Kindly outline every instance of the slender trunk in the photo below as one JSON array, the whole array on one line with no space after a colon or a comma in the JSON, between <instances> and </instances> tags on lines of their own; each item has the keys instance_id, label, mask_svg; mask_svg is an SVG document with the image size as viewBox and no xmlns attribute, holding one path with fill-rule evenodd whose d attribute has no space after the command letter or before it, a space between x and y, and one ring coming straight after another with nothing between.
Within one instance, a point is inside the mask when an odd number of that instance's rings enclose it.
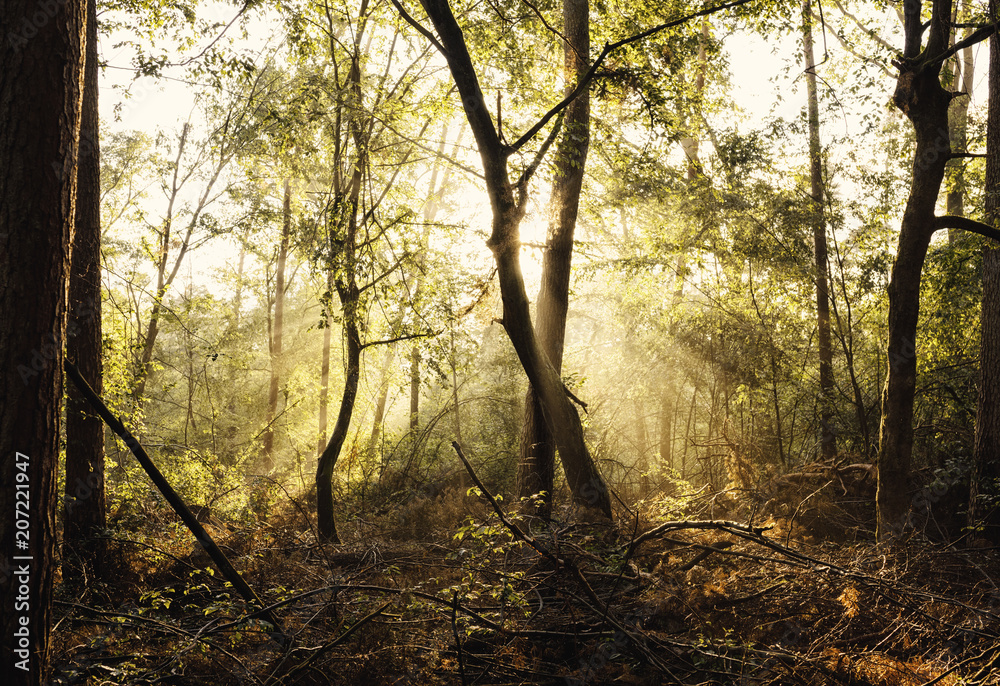
<instances>
[{"instance_id":1,"label":"slender trunk","mask_svg":"<svg viewBox=\"0 0 1000 686\"><path fill-rule=\"evenodd\" d=\"M686 466L688 450L688 445L691 440L691 434L698 389L695 387L692 392L692 396L685 427L685 432L684 445L681 458L681 466L679 472L682 479L686 478Z\"/></svg>"},{"instance_id":2,"label":"slender trunk","mask_svg":"<svg viewBox=\"0 0 1000 686\"><path fill-rule=\"evenodd\" d=\"M454 422L456 439L459 444L464 446L464 441L462 437L459 392L457 376L457 356L456 352L454 324L451 331L451 347L450 362L452 381L452 400L454 408Z\"/></svg>"},{"instance_id":3,"label":"slender trunk","mask_svg":"<svg viewBox=\"0 0 1000 686\"><path fill-rule=\"evenodd\" d=\"M673 446L672 423L675 410L675 402L676 390L672 388L670 393L664 393L661 397L661 401L659 421L659 459L662 466L668 468L673 468Z\"/></svg>"},{"instance_id":4,"label":"slender trunk","mask_svg":"<svg viewBox=\"0 0 1000 686\"><path fill-rule=\"evenodd\" d=\"M989 505L984 496L995 497L1000 486L1000 247L989 241L984 247L980 363L980 385L978 397L972 472L970 480L969 525L985 525L985 535L992 540L1000 540L1000 518L996 505ZM987 147L985 189L985 222L993 226L1000 224L1000 39L994 34L989 42L989 105L987 119ZM1000 7L998 0L990 0L990 16L996 17Z\"/></svg>"},{"instance_id":5,"label":"slender trunk","mask_svg":"<svg viewBox=\"0 0 1000 686\"><path fill-rule=\"evenodd\" d=\"M442 126L441 139L437 151L438 155L432 168L428 193L423 210L424 228L420 244L421 252L416 261L416 284L413 295L413 308L419 307L424 285L423 273L426 263L425 254L428 243L431 224L435 221L443 195L448 186L451 172L450 167L444 171L439 185L440 161L444 154L448 128L447 123ZM419 414L421 383L420 367L422 359L418 342L414 342L411 349L410 360L410 429L414 432L419 426ZM457 152L464 131L460 129L455 144L455 151Z\"/></svg>"},{"instance_id":6,"label":"slender trunk","mask_svg":"<svg viewBox=\"0 0 1000 686\"><path fill-rule=\"evenodd\" d=\"M168 278L167 269L175 203L178 197L180 168L191 126L185 122L178 144L178 152L174 162L172 190L162 231L157 266L157 286L145 334L142 340L142 346L135 372L135 380L132 396L136 403L141 403L152 367L152 356L159 329L159 321L162 303L172 278Z\"/></svg>"},{"instance_id":7,"label":"slender trunk","mask_svg":"<svg viewBox=\"0 0 1000 686\"><path fill-rule=\"evenodd\" d=\"M420 377L421 353L415 342L411 350L410 361L410 394L409 417L409 425L410 429L415 431L419 426L419 406L421 382Z\"/></svg>"},{"instance_id":8,"label":"slender trunk","mask_svg":"<svg viewBox=\"0 0 1000 686\"><path fill-rule=\"evenodd\" d=\"M921 53L921 38L925 29L920 16L920 3L905 3L905 47L894 97L895 105L908 116L914 126L916 144L910 193L904 213L888 291L888 371L883 395L878 466L877 515L877 539L888 542L906 526L911 495L909 481L912 469L913 428L912 423L916 377L916 343L921 273L931 237L935 229L935 209L950 151L948 109L951 97L940 84L940 62L931 61L946 49L951 4L949 0L936 0L934 4L927 44Z\"/></svg>"},{"instance_id":9,"label":"slender trunk","mask_svg":"<svg viewBox=\"0 0 1000 686\"><path fill-rule=\"evenodd\" d=\"M49 684L48 660L54 565L55 517L58 500L56 479L58 465L68 281L73 237L87 8L81 0L46 5L47 15L34 0L7 0L3 5L4 36L0 44L0 269L0 383L6 400L0 403L0 526L0 683L13 686Z\"/></svg>"},{"instance_id":10,"label":"slender trunk","mask_svg":"<svg viewBox=\"0 0 1000 686\"><path fill-rule=\"evenodd\" d=\"M323 331L323 342L321 356L321 385L319 405L318 430L319 437L317 455L322 455L327 443L328 411L331 345L331 316L329 312ZM328 273L328 289L332 292L330 296L332 300L333 281L332 269Z\"/></svg>"},{"instance_id":11,"label":"slender trunk","mask_svg":"<svg viewBox=\"0 0 1000 686\"><path fill-rule=\"evenodd\" d=\"M291 191L290 182L287 178L284 183L283 214L283 223L277 262L274 310L274 321L270 349L270 379L267 414L267 427L263 436L263 451L261 467L264 473L270 472L274 467L273 443L274 439L273 423L276 417L279 391L282 354L283 317L285 293L285 272L290 238L291 216Z\"/></svg>"},{"instance_id":12,"label":"slender trunk","mask_svg":"<svg viewBox=\"0 0 1000 686\"><path fill-rule=\"evenodd\" d=\"M585 91L567 107L561 136L556 152L554 177L550 205L552 217L543 263L541 285L536 308L536 326L538 339L543 351L557 374L561 372L568 304L574 236L590 136L590 117L589 94ZM543 494L531 507L538 516L549 518L551 511L554 473L555 443L544 421L540 421L541 411L537 390L533 387L527 392L518 467L518 497L523 498ZM565 80L565 91L570 92L587 70L590 45L588 0L563 0Z\"/></svg>"},{"instance_id":13,"label":"slender trunk","mask_svg":"<svg viewBox=\"0 0 1000 686\"><path fill-rule=\"evenodd\" d=\"M100 394L103 385L102 372L100 170L98 88L98 52L96 0L87 2L87 39L76 198L75 233L70 274L67 355L77 366L90 385ZM66 458L63 551L64 561L76 556L82 567L72 563L63 566L65 580L79 579L81 575L102 577L106 546L103 539L94 535L106 525L104 462L104 423L75 386L70 385L66 394Z\"/></svg>"},{"instance_id":14,"label":"slender trunk","mask_svg":"<svg viewBox=\"0 0 1000 686\"><path fill-rule=\"evenodd\" d=\"M378 441L383 429L385 410L387 402L392 367L396 356L397 344L393 343L387 346L381 372L372 431L369 439L367 451L369 457L374 454Z\"/></svg>"},{"instance_id":15,"label":"slender trunk","mask_svg":"<svg viewBox=\"0 0 1000 686\"><path fill-rule=\"evenodd\" d=\"M803 41L808 103L809 145L812 211L812 223L814 242L814 257L820 397L820 434L821 454L824 459L832 460L836 453L836 440L833 421L834 386L830 314L829 273L826 226L824 214L824 193L822 156L819 127L819 111L812 28L812 15L811 0L803 0L802 10L803 22Z\"/></svg>"},{"instance_id":16,"label":"slender trunk","mask_svg":"<svg viewBox=\"0 0 1000 686\"><path fill-rule=\"evenodd\" d=\"M236 287L234 302L234 320L235 326L238 330L241 318L242 298L245 257L246 253L245 249L241 246L238 261Z\"/></svg>"},{"instance_id":17,"label":"slender trunk","mask_svg":"<svg viewBox=\"0 0 1000 686\"><path fill-rule=\"evenodd\" d=\"M952 151L967 152L968 113L971 95L974 85L974 63L972 47L969 46L956 55L952 64L952 88L968 95L956 98L952 103L949 112L949 127ZM957 216L964 216L965 180L965 161L959 158L951 164L948 171L948 189L946 199L947 214ZM957 12L958 21L964 21L968 14L968 0L964 0ZM949 243L958 239L959 232L951 228L949 232Z\"/></svg>"},{"instance_id":18,"label":"slender trunk","mask_svg":"<svg viewBox=\"0 0 1000 686\"><path fill-rule=\"evenodd\" d=\"M846 316L842 317L838 310L836 298L831 296L831 307L833 315L837 323L837 337L844 355L845 366L852 389L855 412L864 447L864 455L866 459L870 458L872 451L871 438L868 423L868 412L854 362L853 323L852 308L846 286L843 262L835 241L834 246L837 251L837 259L840 289L842 293ZM878 378L878 369L875 376Z\"/></svg>"}]
</instances>

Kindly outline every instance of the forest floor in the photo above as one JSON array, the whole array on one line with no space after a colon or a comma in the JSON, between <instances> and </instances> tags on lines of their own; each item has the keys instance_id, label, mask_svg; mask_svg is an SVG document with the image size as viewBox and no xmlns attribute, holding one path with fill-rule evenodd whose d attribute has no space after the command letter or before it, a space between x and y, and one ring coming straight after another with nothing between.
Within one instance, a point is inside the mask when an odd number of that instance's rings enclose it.
<instances>
[{"instance_id":1,"label":"forest floor","mask_svg":"<svg viewBox=\"0 0 1000 686\"><path fill-rule=\"evenodd\" d=\"M216 521L207 528L282 624L283 637L257 618L213 568L188 531L170 517L118 522L105 563L106 580L58 584L52 645L53 684L258 684L262 685L367 684L1000 684L1000 558L997 550L967 536L954 544L934 542L918 531L882 550L857 530L830 532L828 524L848 511L834 500L849 496L830 488L826 504L770 513L747 512L725 519L707 517L703 507L667 522L646 504L620 512L617 526L574 520L563 510L546 526L520 519L505 525L485 503L455 491L341 525L341 545L319 545L303 507L288 507L251 527Z\"/></svg>"}]
</instances>

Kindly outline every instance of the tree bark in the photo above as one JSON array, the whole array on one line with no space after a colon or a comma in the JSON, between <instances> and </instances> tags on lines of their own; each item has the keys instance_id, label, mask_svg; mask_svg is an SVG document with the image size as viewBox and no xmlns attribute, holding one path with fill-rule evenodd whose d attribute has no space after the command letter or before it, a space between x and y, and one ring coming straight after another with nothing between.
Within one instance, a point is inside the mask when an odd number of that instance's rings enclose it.
<instances>
[{"instance_id":1,"label":"tree bark","mask_svg":"<svg viewBox=\"0 0 1000 686\"><path fill-rule=\"evenodd\" d=\"M994 243L985 243L983 258L983 287L981 321L980 382L978 397L972 472L970 478L969 526L985 526L984 534L991 540L1000 540L1000 516L995 505L990 507L981 495L997 496L1000 489L1000 389L1000 248ZM985 181L985 222L995 228L1000 220L1000 40L995 34L989 41L989 103L987 119L987 141ZM998 0L990 0L990 16L997 17L1000 7Z\"/></svg>"},{"instance_id":2,"label":"tree bark","mask_svg":"<svg viewBox=\"0 0 1000 686\"><path fill-rule=\"evenodd\" d=\"M546 355L533 327L520 264L519 226L524 214L526 187L530 174L525 174L516 185L509 180L507 161L513 150L502 142L488 110L461 30L446 0L423 0L423 6L438 34L453 77L462 99L464 109L477 143L484 170L484 178L492 209L492 232L487 244L495 257L503 306L503 324L532 386L540 398L545 422L554 437L575 502L599 510L610 518L612 514L610 494L585 444L581 421L567 394L559 374Z\"/></svg>"},{"instance_id":3,"label":"tree bark","mask_svg":"<svg viewBox=\"0 0 1000 686\"><path fill-rule=\"evenodd\" d=\"M574 237L590 136L589 92L585 90L566 109L561 137L556 150L554 176L550 202L551 217L536 308L537 336L544 352L557 373L561 373L567 316ZM532 386L527 393L518 465L517 494L520 499L542 493L531 508L535 514L547 519L551 513L554 474L555 444L544 421L537 392ZM569 94L587 71L590 47L589 0L563 0L564 72L565 92Z\"/></svg>"},{"instance_id":4,"label":"tree bark","mask_svg":"<svg viewBox=\"0 0 1000 686\"><path fill-rule=\"evenodd\" d=\"M58 464L68 278L74 227L75 193L86 31L86 5L80 0L41 6L32 0L6 0L3 10L5 31L0 46L0 292L0 384L6 399L0 403L0 532L0 682L14 686L37 685L48 681L48 656L53 584L57 469Z\"/></svg>"},{"instance_id":5,"label":"tree bark","mask_svg":"<svg viewBox=\"0 0 1000 686\"><path fill-rule=\"evenodd\" d=\"M274 466L273 446L274 436L273 425L277 412L282 356L283 313L286 286L285 281L286 264L290 238L291 216L291 188L289 179L285 179L283 199L283 222L276 268L275 287L274 320L270 345L270 378L267 413L267 427L263 436L263 457L261 467L264 473L270 472Z\"/></svg>"},{"instance_id":6,"label":"tree bark","mask_svg":"<svg viewBox=\"0 0 1000 686\"><path fill-rule=\"evenodd\" d=\"M833 376L827 239L824 208L824 187L822 175L823 169L819 127L819 111L812 28L811 0L803 0L802 10L803 22L803 42L808 105L809 147L812 209L813 215L814 256L820 397L820 440L822 457L829 460L836 455L836 439L833 425L834 381Z\"/></svg>"},{"instance_id":7,"label":"tree bark","mask_svg":"<svg viewBox=\"0 0 1000 686\"><path fill-rule=\"evenodd\" d=\"M934 0L927 44L921 51L922 26L919 1L904 3L905 52L896 64L899 72L893 103L913 122L916 140L911 187L903 218L888 291L888 372L883 394L878 468L877 513L877 538L881 543L889 541L906 526L911 495L909 481L912 468L913 427L912 423L916 375L916 341L921 273L932 234L936 228L934 212L950 151L948 112L951 96L940 84L941 56L948 47L951 0Z\"/></svg>"},{"instance_id":8,"label":"tree bark","mask_svg":"<svg viewBox=\"0 0 1000 686\"><path fill-rule=\"evenodd\" d=\"M98 91L98 52L96 0L88 0L87 5L87 37L76 198L75 232L70 273L67 354L93 389L101 393L102 377L100 166ZM66 458L63 551L65 580L79 580L81 575L101 577L106 545L94 534L106 525L104 462L104 423L75 386L69 385L66 394Z\"/></svg>"}]
</instances>

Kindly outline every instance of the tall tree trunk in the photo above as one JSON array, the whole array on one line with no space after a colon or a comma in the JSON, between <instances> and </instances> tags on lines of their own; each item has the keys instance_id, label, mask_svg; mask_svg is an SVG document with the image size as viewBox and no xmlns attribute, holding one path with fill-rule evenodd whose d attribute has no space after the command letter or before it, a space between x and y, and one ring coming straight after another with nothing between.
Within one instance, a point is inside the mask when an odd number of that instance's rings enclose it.
<instances>
[{"instance_id":1,"label":"tall tree trunk","mask_svg":"<svg viewBox=\"0 0 1000 686\"><path fill-rule=\"evenodd\" d=\"M932 234L936 228L934 212L950 152L948 113L951 96L940 84L941 56L947 48L951 0L934 0L926 48L921 51L921 40L924 30L920 12L922 2L904 2L904 52L897 65L900 71L893 102L913 123L916 141L911 187L903 218L888 291L888 371L883 395L878 464L877 517L877 539L887 542L905 526L911 497L909 481L912 467L913 428L912 423L916 375L916 341L921 273Z\"/></svg>"},{"instance_id":2,"label":"tall tree trunk","mask_svg":"<svg viewBox=\"0 0 1000 686\"><path fill-rule=\"evenodd\" d=\"M291 216L291 188L289 178L284 181L283 214L283 224L277 261L273 329L270 344L270 380L267 413L267 425L263 438L263 453L261 467L264 473L270 472L274 466L273 446L274 436L273 423L277 414L277 409L282 359L283 316L286 285L285 280L286 264L290 238Z\"/></svg>"},{"instance_id":3,"label":"tall tree trunk","mask_svg":"<svg viewBox=\"0 0 1000 686\"><path fill-rule=\"evenodd\" d=\"M820 393L820 430L821 456L826 459L833 459L836 453L836 440L833 425L834 382L832 360L828 255L824 203L823 167L819 127L819 111L812 28L811 0L803 0L802 10L803 22L803 43L808 106L809 144L812 209L813 215L814 257Z\"/></svg>"},{"instance_id":4,"label":"tall tree trunk","mask_svg":"<svg viewBox=\"0 0 1000 686\"><path fill-rule=\"evenodd\" d=\"M87 5L87 38L76 199L75 232L70 273L67 354L96 392L101 393L102 380L100 169L98 91L98 52L96 0L88 0ZM104 423L75 386L70 385L66 394L66 455L63 551L63 560L77 559L64 566L64 580L79 578L78 573L101 577L106 545L94 534L106 525L104 462Z\"/></svg>"},{"instance_id":5,"label":"tall tree trunk","mask_svg":"<svg viewBox=\"0 0 1000 686\"><path fill-rule=\"evenodd\" d=\"M86 28L86 4L80 0L41 6L33 0L7 0L3 6L4 35L0 45L0 279L0 383L5 397L0 404L0 515L0 683L16 686L47 683L57 497L56 480L58 462L68 282L73 235Z\"/></svg>"},{"instance_id":6,"label":"tall tree trunk","mask_svg":"<svg viewBox=\"0 0 1000 686\"><path fill-rule=\"evenodd\" d=\"M552 219L543 262L541 285L536 307L536 328L540 346L557 374L561 372L568 304L574 236L590 136L589 92L584 91L566 109L561 137L556 151L554 176L550 205ZM542 493L531 508L539 517L548 518L551 513L554 474L555 442L544 420L537 390L532 386L527 393L518 464L517 496L524 499ZM563 0L564 71L565 91L570 93L588 69L590 45L589 0Z\"/></svg>"},{"instance_id":7,"label":"tall tree trunk","mask_svg":"<svg viewBox=\"0 0 1000 686\"><path fill-rule=\"evenodd\" d=\"M995 496L1000 488L1000 248L995 244L988 243L984 247L983 262L983 290L981 320L980 385L978 397L972 472L970 482L969 523L973 526L985 524L987 536L992 540L1000 540L1000 515L995 505L988 507L981 495ZM987 119L987 148L985 186L985 222L996 227L1000 221L1000 39L994 34L989 43L989 103ZM999 0L990 0L990 16L997 17L1000 6Z\"/></svg>"},{"instance_id":8,"label":"tall tree trunk","mask_svg":"<svg viewBox=\"0 0 1000 686\"><path fill-rule=\"evenodd\" d=\"M462 99L464 109L477 143L483 166L484 178L492 209L492 231L488 244L496 262L503 306L503 324L531 385L539 396L546 425L551 431L575 500L580 504L599 510L610 518L612 514L610 493L591 456L584 440L580 418L567 393L559 373L549 360L533 327L520 264L520 246L519 227L524 215L528 174L516 185L510 181L507 160L512 151L504 144L488 110L462 32L446 0L423 0L423 5L440 38L453 77Z\"/></svg>"}]
</instances>

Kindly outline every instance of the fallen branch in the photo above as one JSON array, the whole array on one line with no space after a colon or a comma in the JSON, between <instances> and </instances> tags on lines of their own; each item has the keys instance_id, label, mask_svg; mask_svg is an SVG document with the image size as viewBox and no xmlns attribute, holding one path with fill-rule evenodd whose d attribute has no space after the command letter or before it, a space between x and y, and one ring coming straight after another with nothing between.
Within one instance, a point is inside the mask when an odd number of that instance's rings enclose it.
<instances>
[{"instance_id":1,"label":"fallen branch","mask_svg":"<svg viewBox=\"0 0 1000 686\"><path fill-rule=\"evenodd\" d=\"M258 608L263 608L264 604L235 568L159 470L139 442L110 410L82 376L76 366L67 358L64 365L68 376L103 420L126 444L150 478L219 569L222 574L247 601ZM268 632L269 636L282 646L286 646L287 638L277 617L270 612L260 615L275 627L275 632Z\"/></svg>"},{"instance_id":2,"label":"fallen branch","mask_svg":"<svg viewBox=\"0 0 1000 686\"><path fill-rule=\"evenodd\" d=\"M461 447L457 441L453 441L452 445L470 476L474 484L491 505L502 523L517 539L526 543L541 555L558 567L565 563L542 546L507 517L492 494L488 490L479 478L471 464L466 457Z\"/></svg>"}]
</instances>

